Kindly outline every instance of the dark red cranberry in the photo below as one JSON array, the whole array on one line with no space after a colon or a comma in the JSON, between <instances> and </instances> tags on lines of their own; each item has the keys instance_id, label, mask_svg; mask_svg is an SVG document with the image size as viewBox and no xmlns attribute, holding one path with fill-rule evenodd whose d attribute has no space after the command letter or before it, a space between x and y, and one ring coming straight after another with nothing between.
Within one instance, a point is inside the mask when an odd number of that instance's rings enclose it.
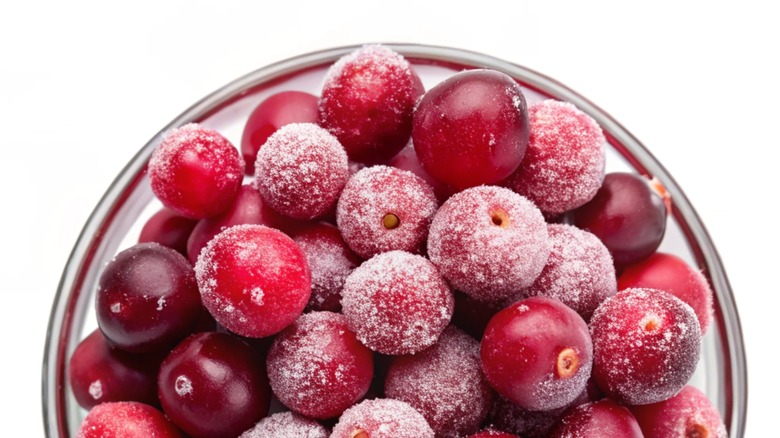
<instances>
[{"instance_id":1,"label":"dark red cranberry","mask_svg":"<svg viewBox=\"0 0 780 438\"><path fill-rule=\"evenodd\" d=\"M434 438L435 434L423 416L406 402L391 399L373 399L364 401L346 410L342 415L329 438Z\"/></svg>"},{"instance_id":2,"label":"dark red cranberry","mask_svg":"<svg viewBox=\"0 0 780 438\"><path fill-rule=\"evenodd\" d=\"M263 419L252 428L241 434L239 438L328 438L330 434L327 428L320 424L316 421L289 411L276 413Z\"/></svg>"},{"instance_id":3,"label":"dark red cranberry","mask_svg":"<svg viewBox=\"0 0 780 438\"><path fill-rule=\"evenodd\" d=\"M138 242L139 243L155 242L173 249L186 256L187 254L187 242L191 233L198 221L181 215L167 208L162 208L147 220L141 231Z\"/></svg>"},{"instance_id":4,"label":"dark red cranberry","mask_svg":"<svg viewBox=\"0 0 780 438\"><path fill-rule=\"evenodd\" d=\"M474 434L470 435L465 438L520 438L516 435L504 432L498 431L494 429L487 429Z\"/></svg>"},{"instance_id":5,"label":"dark red cranberry","mask_svg":"<svg viewBox=\"0 0 780 438\"><path fill-rule=\"evenodd\" d=\"M631 438L644 438L637 421L628 409L609 399L604 399L599 401L583 404L567 412L559 421L548 436L552 438L567 438L571 437L586 438L616 437Z\"/></svg>"},{"instance_id":6,"label":"dark red cranberry","mask_svg":"<svg viewBox=\"0 0 780 438\"><path fill-rule=\"evenodd\" d=\"M82 421L76 438L105 438L109 437L122 438L178 438L182 436L178 429L158 410L150 406L136 402L107 402L94 407Z\"/></svg>"},{"instance_id":7,"label":"dark red cranberry","mask_svg":"<svg viewBox=\"0 0 780 438\"><path fill-rule=\"evenodd\" d=\"M440 203L446 201L456 190L433 177L423 166L418 158L412 143L408 143L398 154L388 161L388 165L399 169L411 172L422 179L431 186L436 196Z\"/></svg>"},{"instance_id":8,"label":"dark red cranberry","mask_svg":"<svg viewBox=\"0 0 780 438\"><path fill-rule=\"evenodd\" d=\"M524 408L501 397L497 397L492 407L488 417L488 424L491 424L498 429L512 433L524 438L546 438L548 433L558 420L566 411L570 406L554 409L542 411L531 411ZM575 401L574 405L579 404Z\"/></svg>"},{"instance_id":9,"label":"dark red cranberry","mask_svg":"<svg viewBox=\"0 0 780 438\"><path fill-rule=\"evenodd\" d=\"M683 437L688 438L727 438L728 432L718 410L701 391L691 386L685 386L678 394L666 400L651 404L630 407L640 425L645 438Z\"/></svg>"}]
</instances>

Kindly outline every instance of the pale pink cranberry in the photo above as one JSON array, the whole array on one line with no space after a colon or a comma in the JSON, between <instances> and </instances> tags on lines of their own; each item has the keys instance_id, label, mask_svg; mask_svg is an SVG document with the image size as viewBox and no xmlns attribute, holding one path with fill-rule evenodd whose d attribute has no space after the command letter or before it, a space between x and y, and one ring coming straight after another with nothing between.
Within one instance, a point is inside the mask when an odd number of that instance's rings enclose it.
<instances>
[{"instance_id":1,"label":"pale pink cranberry","mask_svg":"<svg viewBox=\"0 0 780 438\"><path fill-rule=\"evenodd\" d=\"M701 343L701 335L697 318L692 308L673 295L655 289L625 289L608 299L594 312L590 325L594 348L593 377L606 396L624 404L634 405L654 403L668 398L678 393L691 378L699 358Z\"/></svg>"},{"instance_id":2,"label":"pale pink cranberry","mask_svg":"<svg viewBox=\"0 0 780 438\"><path fill-rule=\"evenodd\" d=\"M482 186L469 189L454 195L443 204L434 217L429 232L427 249L430 259L454 288L463 292L478 300L498 302L511 297L523 288L531 286L544 267L550 251L550 245L546 225L540 211L527 199L505 188L490 186Z\"/></svg>"},{"instance_id":3,"label":"pale pink cranberry","mask_svg":"<svg viewBox=\"0 0 780 438\"><path fill-rule=\"evenodd\" d=\"M481 370L479 355L479 343L469 336L451 325L444 331L436 344L430 348L416 354L395 357L391 362L385 381L385 396L408 403L424 416L437 436L460 436L477 431L489 412L494 395Z\"/></svg>"},{"instance_id":4,"label":"pale pink cranberry","mask_svg":"<svg viewBox=\"0 0 780 438\"><path fill-rule=\"evenodd\" d=\"M181 215L167 208L162 208L146 221L140 233L138 243L155 242L173 249L186 256L187 254L187 242L191 233L198 221Z\"/></svg>"},{"instance_id":5,"label":"pale pink cranberry","mask_svg":"<svg viewBox=\"0 0 780 438\"><path fill-rule=\"evenodd\" d=\"M434 438L435 434L421 414L405 402L391 399L373 399L364 401L346 410L342 415L334 428L330 438Z\"/></svg>"},{"instance_id":6,"label":"pale pink cranberry","mask_svg":"<svg viewBox=\"0 0 780 438\"><path fill-rule=\"evenodd\" d=\"M727 438L728 432L718 410L702 392L691 386L685 386L678 394L666 400L651 404L630 407L640 425L645 438L685 437L690 438Z\"/></svg>"},{"instance_id":7,"label":"pale pink cranberry","mask_svg":"<svg viewBox=\"0 0 780 438\"><path fill-rule=\"evenodd\" d=\"M263 419L250 429L241 434L239 438L328 438L330 434L327 428L313 420L292 412L279 412Z\"/></svg>"},{"instance_id":8,"label":"pale pink cranberry","mask_svg":"<svg viewBox=\"0 0 780 438\"><path fill-rule=\"evenodd\" d=\"M277 333L295 320L302 312L311 295L310 273L305 255L292 239L281 232L261 225L238 225L225 230L213 238L199 255L195 269L203 303L218 323L233 332L243 336L260 338Z\"/></svg>"},{"instance_id":9,"label":"pale pink cranberry","mask_svg":"<svg viewBox=\"0 0 780 438\"><path fill-rule=\"evenodd\" d=\"M346 243L359 255L364 258L369 258L379 253L394 250L419 253L428 235L428 229L439 204L431 187L413 173L386 166L374 166L363 169L350 178L338 202L337 213L337 223Z\"/></svg>"},{"instance_id":10,"label":"pale pink cranberry","mask_svg":"<svg viewBox=\"0 0 780 438\"><path fill-rule=\"evenodd\" d=\"M546 100L532 105L528 111L530 123L530 134L528 148L520 166L507 182L508 187L525 196L535 203L545 214L554 215L579 207L594 197L604 178L605 166L605 139L600 127L593 119L570 103L551 100Z\"/></svg>"},{"instance_id":11,"label":"pale pink cranberry","mask_svg":"<svg viewBox=\"0 0 780 438\"><path fill-rule=\"evenodd\" d=\"M627 438L644 438L637 421L628 409L609 399L583 404L567 412L559 421L549 434L549 438L567 438L571 437L586 438L616 437Z\"/></svg>"},{"instance_id":12,"label":"pale pink cranberry","mask_svg":"<svg viewBox=\"0 0 780 438\"><path fill-rule=\"evenodd\" d=\"M80 425L76 438L147 438L151 437L160 438L178 438L182 436L178 429L158 410L150 406L136 402L108 402L96 406L89 412Z\"/></svg>"},{"instance_id":13,"label":"pale pink cranberry","mask_svg":"<svg viewBox=\"0 0 780 438\"><path fill-rule=\"evenodd\" d=\"M364 345L377 352L390 355L413 354L433 345L450 321L453 312L454 300L451 290L432 263L423 257L400 251L390 251L373 257L354 270L346 280L342 294L342 312L346 316L349 326Z\"/></svg>"},{"instance_id":14,"label":"pale pink cranberry","mask_svg":"<svg viewBox=\"0 0 780 438\"><path fill-rule=\"evenodd\" d=\"M297 123L284 126L274 133L263 146L258 153L256 162L255 185L265 201L276 211L296 219L312 219L324 215L333 207L349 177L347 154L336 138L318 125L307 123Z\"/></svg>"},{"instance_id":15,"label":"pale pink cranberry","mask_svg":"<svg viewBox=\"0 0 780 438\"><path fill-rule=\"evenodd\" d=\"M369 163L383 162L391 158L407 144L412 130L412 115L415 103L424 92L423 85L411 66L401 55L382 45L369 45L361 48L343 57L332 66L326 76L319 105L320 123L340 140L352 160Z\"/></svg>"},{"instance_id":16,"label":"pale pink cranberry","mask_svg":"<svg viewBox=\"0 0 780 438\"><path fill-rule=\"evenodd\" d=\"M186 216L198 219L213 216L226 210L232 203L240 188L243 176L244 162L237 150L228 140L216 131L202 127L196 124L189 124L171 131L154 151L149 162L148 169L152 190L164 205Z\"/></svg>"},{"instance_id":17,"label":"pale pink cranberry","mask_svg":"<svg viewBox=\"0 0 780 438\"><path fill-rule=\"evenodd\" d=\"M396 155L388 161L387 165L403 170L411 172L425 181L433 190L438 200L442 203L457 190L440 181L433 177L423 166L416 154L413 144L411 142L406 146Z\"/></svg>"},{"instance_id":18,"label":"pale pink cranberry","mask_svg":"<svg viewBox=\"0 0 780 438\"><path fill-rule=\"evenodd\" d=\"M516 435L512 434L495 430L496 429L487 429L468 436L465 438L520 438Z\"/></svg>"}]
</instances>

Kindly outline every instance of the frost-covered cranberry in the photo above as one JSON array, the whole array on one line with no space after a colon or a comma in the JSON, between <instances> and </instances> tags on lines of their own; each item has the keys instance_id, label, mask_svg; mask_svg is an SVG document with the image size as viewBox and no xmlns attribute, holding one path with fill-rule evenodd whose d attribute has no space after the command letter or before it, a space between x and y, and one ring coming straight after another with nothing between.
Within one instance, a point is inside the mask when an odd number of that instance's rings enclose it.
<instances>
[{"instance_id":1,"label":"frost-covered cranberry","mask_svg":"<svg viewBox=\"0 0 780 438\"><path fill-rule=\"evenodd\" d=\"M240 188L243 175L244 162L237 150L228 140L216 131L202 127L196 124L189 124L170 132L152 154L148 168L152 190L163 204L183 215L198 219L216 215L226 210L232 203Z\"/></svg>"},{"instance_id":2,"label":"frost-covered cranberry","mask_svg":"<svg viewBox=\"0 0 780 438\"><path fill-rule=\"evenodd\" d=\"M336 138L323 128L311 123L296 123L283 126L271 136L258 153L256 162L255 185L265 201L276 211L296 219L311 219L324 215L334 206L344 186L349 178L349 173L347 156L343 148Z\"/></svg>"},{"instance_id":3,"label":"frost-covered cranberry","mask_svg":"<svg viewBox=\"0 0 780 438\"><path fill-rule=\"evenodd\" d=\"M163 438L178 438L182 436L177 428L158 410L150 406L136 402L111 402L101 404L92 408L81 424L76 438L146 438L150 437Z\"/></svg>"},{"instance_id":4,"label":"frost-covered cranberry","mask_svg":"<svg viewBox=\"0 0 780 438\"><path fill-rule=\"evenodd\" d=\"M430 348L416 354L396 357L391 362L385 381L385 396L408 403L424 416L437 436L460 436L477 431L489 412L493 398L493 392L482 374L479 356L479 343L469 336L451 325L444 331L436 344Z\"/></svg>"},{"instance_id":5,"label":"frost-covered cranberry","mask_svg":"<svg viewBox=\"0 0 780 438\"><path fill-rule=\"evenodd\" d=\"M255 169L255 162L258 151L270 136L282 126L293 123L316 123L318 119L318 97L305 92L292 90L275 93L263 100L250 114L244 127L241 143L242 156L245 162L245 173L253 176Z\"/></svg>"},{"instance_id":6,"label":"frost-covered cranberry","mask_svg":"<svg viewBox=\"0 0 780 438\"><path fill-rule=\"evenodd\" d=\"M267 414L271 395L262 358L253 348L236 337L228 334L211 332L192 335L175 347L162 363L158 377L159 398L165 413L177 426L195 438L205 438L219 436L237 436L248 429Z\"/></svg>"},{"instance_id":7,"label":"frost-covered cranberry","mask_svg":"<svg viewBox=\"0 0 780 438\"><path fill-rule=\"evenodd\" d=\"M472 70L459 73L445 80L426 93L415 110L412 135L415 149L420 160L427 171L437 179L458 189L499 182L516 170L523 159L528 142L529 130L526 102L520 87L512 78L503 73L489 70Z\"/></svg>"},{"instance_id":8,"label":"frost-covered cranberry","mask_svg":"<svg viewBox=\"0 0 780 438\"><path fill-rule=\"evenodd\" d=\"M565 414L549 434L549 438L567 438L571 437L586 438L616 437L629 438L644 438L637 421L628 409L608 399L584 404L576 407ZM670 437L673 435L665 435Z\"/></svg>"},{"instance_id":9,"label":"frost-covered cranberry","mask_svg":"<svg viewBox=\"0 0 780 438\"><path fill-rule=\"evenodd\" d=\"M551 100L546 100L532 105L528 111L530 123L530 136L527 151L520 166L507 182L509 187L532 201L547 215L559 214L578 207L584 204L594 197L604 178L605 166L605 139L600 127L593 119L570 103Z\"/></svg>"},{"instance_id":10,"label":"frost-covered cranberry","mask_svg":"<svg viewBox=\"0 0 780 438\"><path fill-rule=\"evenodd\" d=\"M717 409L702 392L691 386L685 386L678 394L664 401L647 405L633 406L631 409L640 425L645 438L685 437L690 438L726 438L728 433Z\"/></svg>"},{"instance_id":11,"label":"frost-covered cranberry","mask_svg":"<svg viewBox=\"0 0 780 438\"><path fill-rule=\"evenodd\" d=\"M701 337L698 321L692 308L673 295L655 289L625 289L608 299L594 312L590 325L594 349L593 378L608 397L625 404L633 405L654 403L668 398L678 393L691 378L700 355Z\"/></svg>"},{"instance_id":12,"label":"frost-covered cranberry","mask_svg":"<svg viewBox=\"0 0 780 438\"><path fill-rule=\"evenodd\" d=\"M390 355L413 354L433 345L450 321L454 305L452 292L433 264L424 257L400 251L390 251L373 257L354 270L346 280L342 294L342 312L346 316L349 326L364 345L377 352Z\"/></svg>"},{"instance_id":13,"label":"frost-covered cranberry","mask_svg":"<svg viewBox=\"0 0 780 438\"><path fill-rule=\"evenodd\" d=\"M488 325L481 342L481 353L482 367L491 386L509 400L529 410L549 410L566 406L575 400L585 389L591 370L593 350L587 325L579 315L559 301L550 298L534 297L513 304L495 315Z\"/></svg>"},{"instance_id":14,"label":"frost-covered cranberry","mask_svg":"<svg viewBox=\"0 0 780 438\"><path fill-rule=\"evenodd\" d=\"M123 350L135 352L151 352L170 347L187 335L197 322L202 309L200 296L192 267L182 255L174 250L155 243L142 243L122 251L107 265L100 278L96 298L96 310L99 327L109 341Z\"/></svg>"},{"instance_id":15,"label":"frost-covered cranberry","mask_svg":"<svg viewBox=\"0 0 780 438\"><path fill-rule=\"evenodd\" d=\"M386 166L374 166L363 169L350 178L338 202L337 213L337 223L346 243L359 255L364 258L369 258L379 253L394 250L419 253L427 237L430 224L439 204L432 189L425 181L410 172Z\"/></svg>"},{"instance_id":16,"label":"frost-covered cranberry","mask_svg":"<svg viewBox=\"0 0 780 438\"><path fill-rule=\"evenodd\" d=\"M430 228L427 247L430 259L454 288L482 301L501 301L511 297L523 288L531 286L544 267L550 251L550 246L545 222L541 212L527 199L505 188L490 186L482 186L469 189L454 195L442 205L434 217Z\"/></svg>"},{"instance_id":17,"label":"frost-covered cranberry","mask_svg":"<svg viewBox=\"0 0 780 438\"><path fill-rule=\"evenodd\" d=\"M498 431L494 429L487 429L471 435L470 435L465 438L520 438L516 435L504 432Z\"/></svg>"},{"instance_id":18,"label":"frost-covered cranberry","mask_svg":"<svg viewBox=\"0 0 780 438\"><path fill-rule=\"evenodd\" d=\"M373 399L364 401L346 410L340 418L333 430L330 438L434 438L434 433L422 415L407 403L391 399Z\"/></svg>"},{"instance_id":19,"label":"frost-covered cranberry","mask_svg":"<svg viewBox=\"0 0 780 438\"><path fill-rule=\"evenodd\" d=\"M303 315L276 337L267 358L269 380L274 393L281 402L292 410L308 417L323 419L338 417L345 410L363 397L368 390L373 376L373 353L359 342L354 334L348 327L343 315L330 312L314 312Z\"/></svg>"},{"instance_id":20,"label":"frost-covered cranberry","mask_svg":"<svg viewBox=\"0 0 780 438\"><path fill-rule=\"evenodd\" d=\"M455 193L455 189L443 183L432 176L423 166L416 154L413 144L411 142L406 146L395 156L386 163L390 166L413 173L425 181L433 190L437 198L440 202L444 202L448 197Z\"/></svg>"},{"instance_id":21,"label":"frost-covered cranberry","mask_svg":"<svg viewBox=\"0 0 780 438\"><path fill-rule=\"evenodd\" d=\"M252 428L241 434L239 438L327 438L331 435L324 426L313 420L292 412L280 412L263 419Z\"/></svg>"},{"instance_id":22,"label":"frost-covered cranberry","mask_svg":"<svg viewBox=\"0 0 780 438\"><path fill-rule=\"evenodd\" d=\"M382 45L369 45L344 56L333 65L326 76L319 105L320 124L338 138L352 160L369 163L378 163L390 159L408 143L412 127L412 115L415 104L424 91L421 81L408 62L399 54Z\"/></svg>"},{"instance_id":23,"label":"frost-covered cranberry","mask_svg":"<svg viewBox=\"0 0 780 438\"><path fill-rule=\"evenodd\" d=\"M501 430L515 434L523 438L546 438L548 433L562 415L565 413L569 406L543 411L534 411L528 410L502 397L497 397L488 416L488 423Z\"/></svg>"},{"instance_id":24,"label":"frost-covered cranberry","mask_svg":"<svg viewBox=\"0 0 780 438\"><path fill-rule=\"evenodd\" d=\"M142 229L139 238L138 243L155 242L173 249L186 256L187 254L187 242L191 233L198 221L181 215L167 208L162 208L146 221Z\"/></svg>"},{"instance_id":25,"label":"frost-covered cranberry","mask_svg":"<svg viewBox=\"0 0 780 438\"><path fill-rule=\"evenodd\" d=\"M311 289L310 274L305 255L292 239L281 232L261 225L238 225L225 230L213 238L199 256L195 268L197 280L203 303L219 324L240 335L260 338L277 333L296 319L302 312L310 297Z\"/></svg>"}]
</instances>

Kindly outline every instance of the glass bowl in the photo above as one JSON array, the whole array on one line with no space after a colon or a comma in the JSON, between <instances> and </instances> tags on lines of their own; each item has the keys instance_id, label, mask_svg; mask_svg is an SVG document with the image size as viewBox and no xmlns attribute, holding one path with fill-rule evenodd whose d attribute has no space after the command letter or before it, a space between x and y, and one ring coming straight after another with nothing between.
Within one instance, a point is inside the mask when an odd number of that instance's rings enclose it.
<instances>
[{"instance_id":1,"label":"glass bowl","mask_svg":"<svg viewBox=\"0 0 780 438\"><path fill-rule=\"evenodd\" d=\"M84 413L72 396L67 379L68 360L80 340L96 327L93 304L98 278L103 267L118 251L136 243L141 226L161 205L153 196L145 170L148 159L166 131L191 122L197 122L219 131L239 146L243 126L250 112L262 99L274 92L293 89L319 94L323 77L327 69L335 60L359 46L325 50L296 57L257 70L228 84L190 107L154 136L128 163L111 185L88 219L64 269L50 316L43 369L43 411L47 437L74 437ZM523 87L529 104L544 98L551 98L571 102L594 118L601 125L610 146L607 151L607 171L633 171L658 179L671 196L672 208L665 237L660 250L676 254L702 270L714 289L715 312L712 325L704 339L701 359L691 383L708 395L718 408L732 438L744 435L747 400L747 382L745 356L740 324L731 289L719 256L700 219L673 178L642 144L608 114L578 94L552 79L521 66L485 55L457 49L420 45L388 44L413 63L427 89L457 71L474 68L488 68L501 71L515 78Z\"/></svg>"}]
</instances>

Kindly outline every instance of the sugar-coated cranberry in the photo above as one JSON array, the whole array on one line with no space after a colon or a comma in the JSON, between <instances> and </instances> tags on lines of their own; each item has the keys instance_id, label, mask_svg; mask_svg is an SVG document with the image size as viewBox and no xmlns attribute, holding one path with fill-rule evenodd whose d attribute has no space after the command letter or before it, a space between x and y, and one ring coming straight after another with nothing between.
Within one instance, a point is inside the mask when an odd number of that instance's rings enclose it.
<instances>
[{"instance_id":1,"label":"sugar-coated cranberry","mask_svg":"<svg viewBox=\"0 0 780 438\"><path fill-rule=\"evenodd\" d=\"M462 292L454 291L455 305L452 319L452 323L457 327L478 340L482 338L484 332L491 318L502 309L504 303L495 303L475 300Z\"/></svg>"},{"instance_id":2,"label":"sugar-coated cranberry","mask_svg":"<svg viewBox=\"0 0 780 438\"><path fill-rule=\"evenodd\" d=\"M567 438L571 437L586 438L616 437L627 438L643 438L642 432L637 421L628 409L609 399L605 399L598 401L584 404L576 407L566 413L548 435L551 438Z\"/></svg>"},{"instance_id":3,"label":"sugar-coated cranberry","mask_svg":"<svg viewBox=\"0 0 780 438\"><path fill-rule=\"evenodd\" d=\"M645 438L683 437L688 438L726 438L729 434L717 409L701 391L691 386L685 386L678 394L666 400L651 404L630 407L640 425Z\"/></svg>"},{"instance_id":4,"label":"sugar-coated cranberry","mask_svg":"<svg viewBox=\"0 0 780 438\"><path fill-rule=\"evenodd\" d=\"M228 140L216 131L202 127L196 124L189 124L169 132L152 154L148 167L148 172L153 192L165 205L183 215L198 219L216 215L226 210L232 203L240 188L243 175L244 162L237 150Z\"/></svg>"},{"instance_id":5,"label":"sugar-coated cranberry","mask_svg":"<svg viewBox=\"0 0 780 438\"><path fill-rule=\"evenodd\" d=\"M591 201L572 212L573 225L591 232L600 238L613 256L615 264L619 267L638 262L649 256L658 248L665 232L667 211L662 197L652 189L648 180L641 176L629 173L611 173L606 175L602 186Z\"/></svg>"},{"instance_id":6,"label":"sugar-coated cranberry","mask_svg":"<svg viewBox=\"0 0 780 438\"><path fill-rule=\"evenodd\" d=\"M530 123L530 135L527 151L520 166L507 182L509 187L530 199L547 215L556 215L581 206L594 197L604 178L605 166L605 139L600 127L593 119L570 103L551 100L545 100L532 105L528 111Z\"/></svg>"},{"instance_id":7,"label":"sugar-coated cranberry","mask_svg":"<svg viewBox=\"0 0 780 438\"><path fill-rule=\"evenodd\" d=\"M306 255L311 274L312 289L311 296L307 305L307 310L324 311L333 311L337 312L341 310L341 293L346 279L351 272L360 264L361 260L345 243L338 228L326 223L316 223L294 234L293 239Z\"/></svg>"},{"instance_id":8,"label":"sugar-coated cranberry","mask_svg":"<svg viewBox=\"0 0 780 438\"><path fill-rule=\"evenodd\" d=\"M424 257L400 251L390 251L373 257L354 270L346 280L342 294L342 312L346 316L349 326L364 345L377 352L390 355L413 354L433 345L450 321L454 306L454 299L450 288L430 261Z\"/></svg>"},{"instance_id":9,"label":"sugar-coated cranberry","mask_svg":"<svg viewBox=\"0 0 780 438\"><path fill-rule=\"evenodd\" d=\"M493 429L487 429L468 436L465 438L520 438L516 435L500 431Z\"/></svg>"},{"instance_id":10,"label":"sugar-coated cranberry","mask_svg":"<svg viewBox=\"0 0 780 438\"><path fill-rule=\"evenodd\" d=\"M253 348L236 337L228 334L211 332L192 335L175 347L162 363L158 377L159 398L165 414L180 428L194 438L206 438L218 436L237 436L248 429L267 414L271 395L262 358Z\"/></svg>"},{"instance_id":11,"label":"sugar-coated cranberry","mask_svg":"<svg viewBox=\"0 0 780 438\"><path fill-rule=\"evenodd\" d=\"M516 170L523 159L529 139L529 124L525 98L519 85L510 77L503 73L490 70L472 70L455 74L427 92L415 110L412 135L414 146L420 161L428 172L437 179L458 189L499 182Z\"/></svg>"},{"instance_id":12,"label":"sugar-coated cranberry","mask_svg":"<svg viewBox=\"0 0 780 438\"><path fill-rule=\"evenodd\" d=\"M435 215L430 228L427 246L430 259L454 288L482 301L502 301L516 294L520 289L531 286L544 267L550 251L550 245L545 222L541 213L530 201L506 188L490 186L480 186L455 194L444 203Z\"/></svg>"},{"instance_id":13,"label":"sugar-coated cranberry","mask_svg":"<svg viewBox=\"0 0 780 438\"><path fill-rule=\"evenodd\" d=\"M340 418L333 430L330 438L434 438L435 434L422 415L407 403L392 399L373 399L364 401L346 410Z\"/></svg>"},{"instance_id":14,"label":"sugar-coated cranberry","mask_svg":"<svg viewBox=\"0 0 780 438\"><path fill-rule=\"evenodd\" d=\"M293 240L280 231L260 225L237 225L223 231L212 239L199 255L195 269L203 303L219 324L240 335L250 337L264 337L277 333L296 319L302 312L310 297L311 289L310 273L305 255Z\"/></svg>"},{"instance_id":15,"label":"sugar-coated cranberry","mask_svg":"<svg viewBox=\"0 0 780 438\"><path fill-rule=\"evenodd\" d=\"M543 411L534 411L528 410L502 397L497 397L488 416L488 423L500 430L515 434L523 438L546 438L548 433L558 420L569 408L569 406Z\"/></svg>"},{"instance_id":16,"label":"sugar-coated cranberry","mask_svg":"<svg viewBox=\"0 0 780 438\"><path fill-rule=\"evenodd\" d=\"M198 221L181 215L167 208L162 208L146 221L140 233L138 243L155 242L173 249L186 256L187 254L187 242L191 233Z\"/></svg>"},{"instance_id":17,"label":"sugar-coated cranberry","mask_svg":"<svg viewBox=\"0 0 780 438\"><path fill-rule=\"evenodd\" d=\"M550 224L547 228L552 248L550 255L542 272L531 287L522 291L520 297L543 296L557 299L576 311L588 322L593 312L604 299L615 294L617 289L616 284L615 269L609 251L597 237L590 233L569 225Z\"/></svg>"},{"instance_id":18,"label":"sugar-coated cranberry","mask_svg":"<svg viewBox=\"0 0 780 438\"><path fill-rule=\"evenodd\" d=\"M655 403L677 394L689 380L695 370L700 355L701 337L698 321L691 307L673 295L655 289L625 289L604 301L594 313L590 325L594 349L593 378L607 396L621 403L632 405Z\"/></svg>"},{"instance_id":19,"label":"sugar-coated cranberry","mask_svg":"<svg viewBox=\"0 0 780 438\"><path fill-rule=\"evenodd\" d=\"M344 149L337 139L323 128L311 123L295 123L286 125L271 135L258 153L256 161L255 185L265 201L276 211L296 219L311 219L324 215L333 207L349 177L348 160Z\"/></svg>"},{"instance_id":20,"label":"sugar-coated cranberry","mask_svg":"<svg viewBox=\"0 0 780 438\"><path fill-rule=\"evenodd\" d=\"M81 424L76 438L147 438L151 437L160 438L178 438L182 436L178 429L158 410L142 403L134 402L109 402L98 405L91 409Z\"/></svg>"},{"instance_id":21,"label":"sugar-coated cranberry","mask_svg":"<svg viewBox=\"0 0 780 438\"><path fill-rule=\"evenodd\" d=\"M151 405L157 405L157 395L156 376L162 356L156 355L135 355L124 352L110 346L100 331L96 329L77 346L69 361L69 382L74 395L80 406L87 409L104 402L135 401Z\"/></svg>"},{"instance_id":22,"label":"sugar-coated cranberry","mask_svg":"<svg viewBox=\"0 0 780 438\"><path fill-rule=\"evenodd\" d=\"M441 335L438 342L432 347L413 355L397 356L392 361L385 379L385 396L408 403L424 416L437 436L461 436L477 431L490 410L494 395L481 370L479 355L479 342L450 325Z\"/></svg>"},{"instance_id":23,"label":"sugar-coated cranberry","mask_svg":"<svg viewBox=\"0 0 780 438\"><path fill-rule=\"evenodd\" d=\"M188 334L199 318L202 306L193 268L183 256L174 250L155 243L142 243L131 247L119 253L105 268L100 278L96 299L96 310L99 327L107 339L116 346L126 351L139 352L158 351L172 346Z\"/></svg>"},{"instance_id":24,"label":"sugar-coated cranberry","mask_svg":"<svg viewBox=\"0 0 780 438\"><path fill-rule=\"evenodd\" d=\"M573 402L585 389L591 370L593 350L587 325L578 314L557 300L541 297L534 297L517 302L496 314L488 325L481 342L481 353L482 367L489 382L501 395L524 408L531 410L549 410L563 407Z\"/></svg>"},{"instance_id":25,"label":"sugar-coated cranberry","mask_svg":"<svg viewBox=\"0 0 780 438\"><path fill-rule=\"evenodd\" d=\"M332 66L326 76L319 105L320 123L340 140L352 160L369 163L383 162L391 158L408 143L412 127L412 115L415 103L424 92L422 83L410 64L399 54L382 45L367 45L343 57Z\"/></svg>"},{"instance_id":26,"label":"sugar-coated cranberry","mask_svg":"<svg viewBox=\"0 0 780 438\"><path fill-rule=\"evenodd\" d=\"M713 310L713 292L701 271L695 269L683 260L673 254L661 253L655 253L646 259L638 263L625 268L618 279L618 288L622 290L628 288L650 288L663 290L676 296L692 307L696 314L703 334L707 331Z\"/></svg>"},{"instance_id":27,"label":"sugar-coated cranberry","mask_svg":"<svg viewBox=\"0 0 780 438\"><path fill-rule=\"evenodd\" d=\"M269 380L275 396L286 406L297 413L313 418L325 419L338 417L346 409L362 398L368 390L373 376L373 353L359 342L354 334L349 328L343 315L330 312L314 312L303 315L276 337L267 358Z\"/></svg>"},{"instance_id":28,"label":"sugar-coated cranberry","mask_svg":"<svg viewBox=\"0 0 780 438\"><path fill-rule=\"evenodd\" d=\"M399 169L411 172L421 178L430 185L439 201L444 202L450 196L455 193L455 189L440 181L433 177L423 166L416 154L413 144L411 142L406 146L396 155L388 161L388 165Z\"/></svg>"},{"instance_id":29,"label":"sugar-coated cranberry","mask_svg":"<svg viewBox=\"0 0 780 438\"><path fill-rule=\"evenodd\" d=\"M252 428L241 434L239 438L328 438L331 434L324 426L313 420L289 411L287 412L279 412L263 419Z\"/></svg>"},{"instance_id":30,"label":"sugar-coated cranberry","mask_svg":"<svg viewBox=\"0 0 780 438\"><path fill-rule=\"evenodd\" d=\"M369 258L379 253L394 250L419 253L428 235L428 229L438 206L438 202L432 189L425 181L410 172L386 166L374 166L363 169L350 178L338 202L337 213L337 223L346 243L359 255L364 258Z\"/></svg>"},{"instance_id":31,"label":"sugar-coated cranberry","mask_svg":"<svg viewBox=\"0 0 780 438\"><path fill-rule=\"evenodd\" d=\"M267 97L250 114L244 127L241 143L242 156L245 162L245 173L253 176L255 169L255 162L258 151L270 136L282 126L293 123L316 123L318 119L318 97L302 91L289 90L276 93Z\"/></svg>"}]
</instances>

